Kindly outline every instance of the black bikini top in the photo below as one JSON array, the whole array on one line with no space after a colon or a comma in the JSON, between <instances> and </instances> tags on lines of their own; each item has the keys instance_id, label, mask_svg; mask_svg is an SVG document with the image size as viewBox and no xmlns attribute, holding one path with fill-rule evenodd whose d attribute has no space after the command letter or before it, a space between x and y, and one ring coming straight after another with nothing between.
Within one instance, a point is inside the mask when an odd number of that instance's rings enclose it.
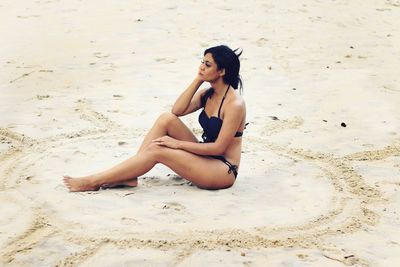
<instances>
[{"instance_id":1,"label":"black bikini top","mask_svg":"<svg viewBox=\"0 0 400 267\"><path fill-rule=\"evenodd\" d=\"M205 106L208 99L214 93L214 89L211 88L205 92L201 99L201 105L203 109L198 118L199 122L203 129L202 139L204 143L214 142L217 138L221 129L223 121L220 117L220 111L230 86L229 85L222 99L218 112L218 117L213 116L209 117L208 116L205 111ZM241 132L236 132L235 137L240 137L244 134Z\"/></svg>"}]
</instances>

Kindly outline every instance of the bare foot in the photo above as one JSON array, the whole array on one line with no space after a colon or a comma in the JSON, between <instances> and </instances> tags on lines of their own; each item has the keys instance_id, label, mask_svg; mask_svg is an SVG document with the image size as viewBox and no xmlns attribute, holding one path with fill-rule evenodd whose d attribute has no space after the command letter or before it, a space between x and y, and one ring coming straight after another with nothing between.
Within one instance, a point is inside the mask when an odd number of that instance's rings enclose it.
<instances>
[{"instance_id":1,"label":"bare foot","mask_svg":"<svg viewBox=\"0 0 400 267\"><path fill-rule=\"evenodd\" d=\"M115 183L104 184L100 187L104 189L110 188L127 187L136 187L138 185L138 181L137 178L132 179L121 182Z\"/></svg>"},{"instance_id":2,"label":"bare foot","mask_svg":"<svg viewBox=\"0 0 400 267\"><path fill-rule=\"evenodd\" d=\"M63 181L64 183L70 191L71 192L93 191L95 191L99 190L100 186L94 186L90 180L90 177L78 178L73 178L69 176L63 176Z\"/></svg>"}]
</instances>

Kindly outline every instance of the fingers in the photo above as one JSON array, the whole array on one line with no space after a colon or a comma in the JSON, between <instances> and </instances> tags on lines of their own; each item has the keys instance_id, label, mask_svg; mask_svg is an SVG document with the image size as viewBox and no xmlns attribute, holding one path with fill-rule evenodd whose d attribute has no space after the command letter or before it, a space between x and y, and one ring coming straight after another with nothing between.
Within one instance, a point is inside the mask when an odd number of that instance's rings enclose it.
<instances>
[{"instance_id":1,"label":"fingers","mask_svg":"<svg viewBox=\"0 0 400 267\"><path fill-rule=\"evenodd\" d=\"M151 140L154 142L159 142L164 140L165 138L165 136L164 136Z\"/></svg>"},{"instance_id":2,"label":"fingers","mask_svg":"<svg viewBox=\"0 0 400 267\"><path fill-rule=\"evenodd\" d=\"M175 149L176 147L176 141L175 139L168 136L164 136L156 139L152 140L153 143L158 145L161 146L167 147Z\"/></svg>"},{"instance_id":3,"label":"fingers","mask_svg":"<svg viewBox=\"0 0 400 267\"><path fill-rule=\"evenodd\" d=\"M152 142L159 144L166 143L164 142L168 141L168 136L163 136L152 140Z\"/></svg>"},{"instance_id":4,"label":"fingers","mask_svg":"<svg viewBox=\"0 0 400 267\"><path fill-rule=\"evenodd\" d=\"M161 144L165 142L159 138L157 139L152 140L152 142L156 144Z\"/></svg>"},{"instance_id":5,"label":"fingers","mask_svg":"<svg viewBox=\"0 0 400 267\"><path fill-rule=\"evenodd\" d=\"M164 140L162 140L159 138L157 139L152 140L153 143L160 146L167 146Z\"/></svg>"}]
</instances>

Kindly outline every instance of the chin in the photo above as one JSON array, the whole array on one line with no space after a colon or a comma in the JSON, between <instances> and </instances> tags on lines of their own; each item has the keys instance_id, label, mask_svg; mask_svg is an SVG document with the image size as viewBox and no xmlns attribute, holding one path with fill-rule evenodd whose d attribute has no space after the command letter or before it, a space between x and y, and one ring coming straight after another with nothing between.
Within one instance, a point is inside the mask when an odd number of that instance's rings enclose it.
<instances>
[{"instance_id":1,"label":"chin","mask_svg":"<svg viewBox=\"0 0 400 267\"><path fill-rule=\"evenodd\" d=\"M203 80L203 81L207 82L211 82L210 83L215 81L216 80L209 77L202 76Z\"/></svg>"}]
</instances>

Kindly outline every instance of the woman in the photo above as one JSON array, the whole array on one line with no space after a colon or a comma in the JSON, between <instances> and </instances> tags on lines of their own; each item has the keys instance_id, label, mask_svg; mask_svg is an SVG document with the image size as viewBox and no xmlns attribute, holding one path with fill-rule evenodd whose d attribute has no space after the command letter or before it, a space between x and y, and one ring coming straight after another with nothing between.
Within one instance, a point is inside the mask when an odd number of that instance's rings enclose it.
<instances>
[{"instance_id":1,"label":"woman","mask_svg":"<svg viewBox=\"0 0 400 267\"><path fill-rule=\"evenodd\" d=\"M242 85L239 73L240 66L239 57L241 53L237 54L228 47L221 45L205 50L203 60L199 68L198 74L194 80L178 98L170 111L161 115L150 130L144 140L136 155L115 166L110 169L90 176L75 178L64 176L64 182L71 192L97 190L102 187L113 187L118 185L137 186L137 178L151 170L158 163L162 163L184 178L201 188L208 189L221 189L231 187L235 182L240 161L242 141L242 134L245 127L246 110L244 101L235 89ZM199 117L199 121L204 131L202 137L203 141L199 142L192 132L178 117L195 112L203 107ZM208 89L198 89L205 82L209 82L212 87Z\"/></svg>"}]
</instances>

